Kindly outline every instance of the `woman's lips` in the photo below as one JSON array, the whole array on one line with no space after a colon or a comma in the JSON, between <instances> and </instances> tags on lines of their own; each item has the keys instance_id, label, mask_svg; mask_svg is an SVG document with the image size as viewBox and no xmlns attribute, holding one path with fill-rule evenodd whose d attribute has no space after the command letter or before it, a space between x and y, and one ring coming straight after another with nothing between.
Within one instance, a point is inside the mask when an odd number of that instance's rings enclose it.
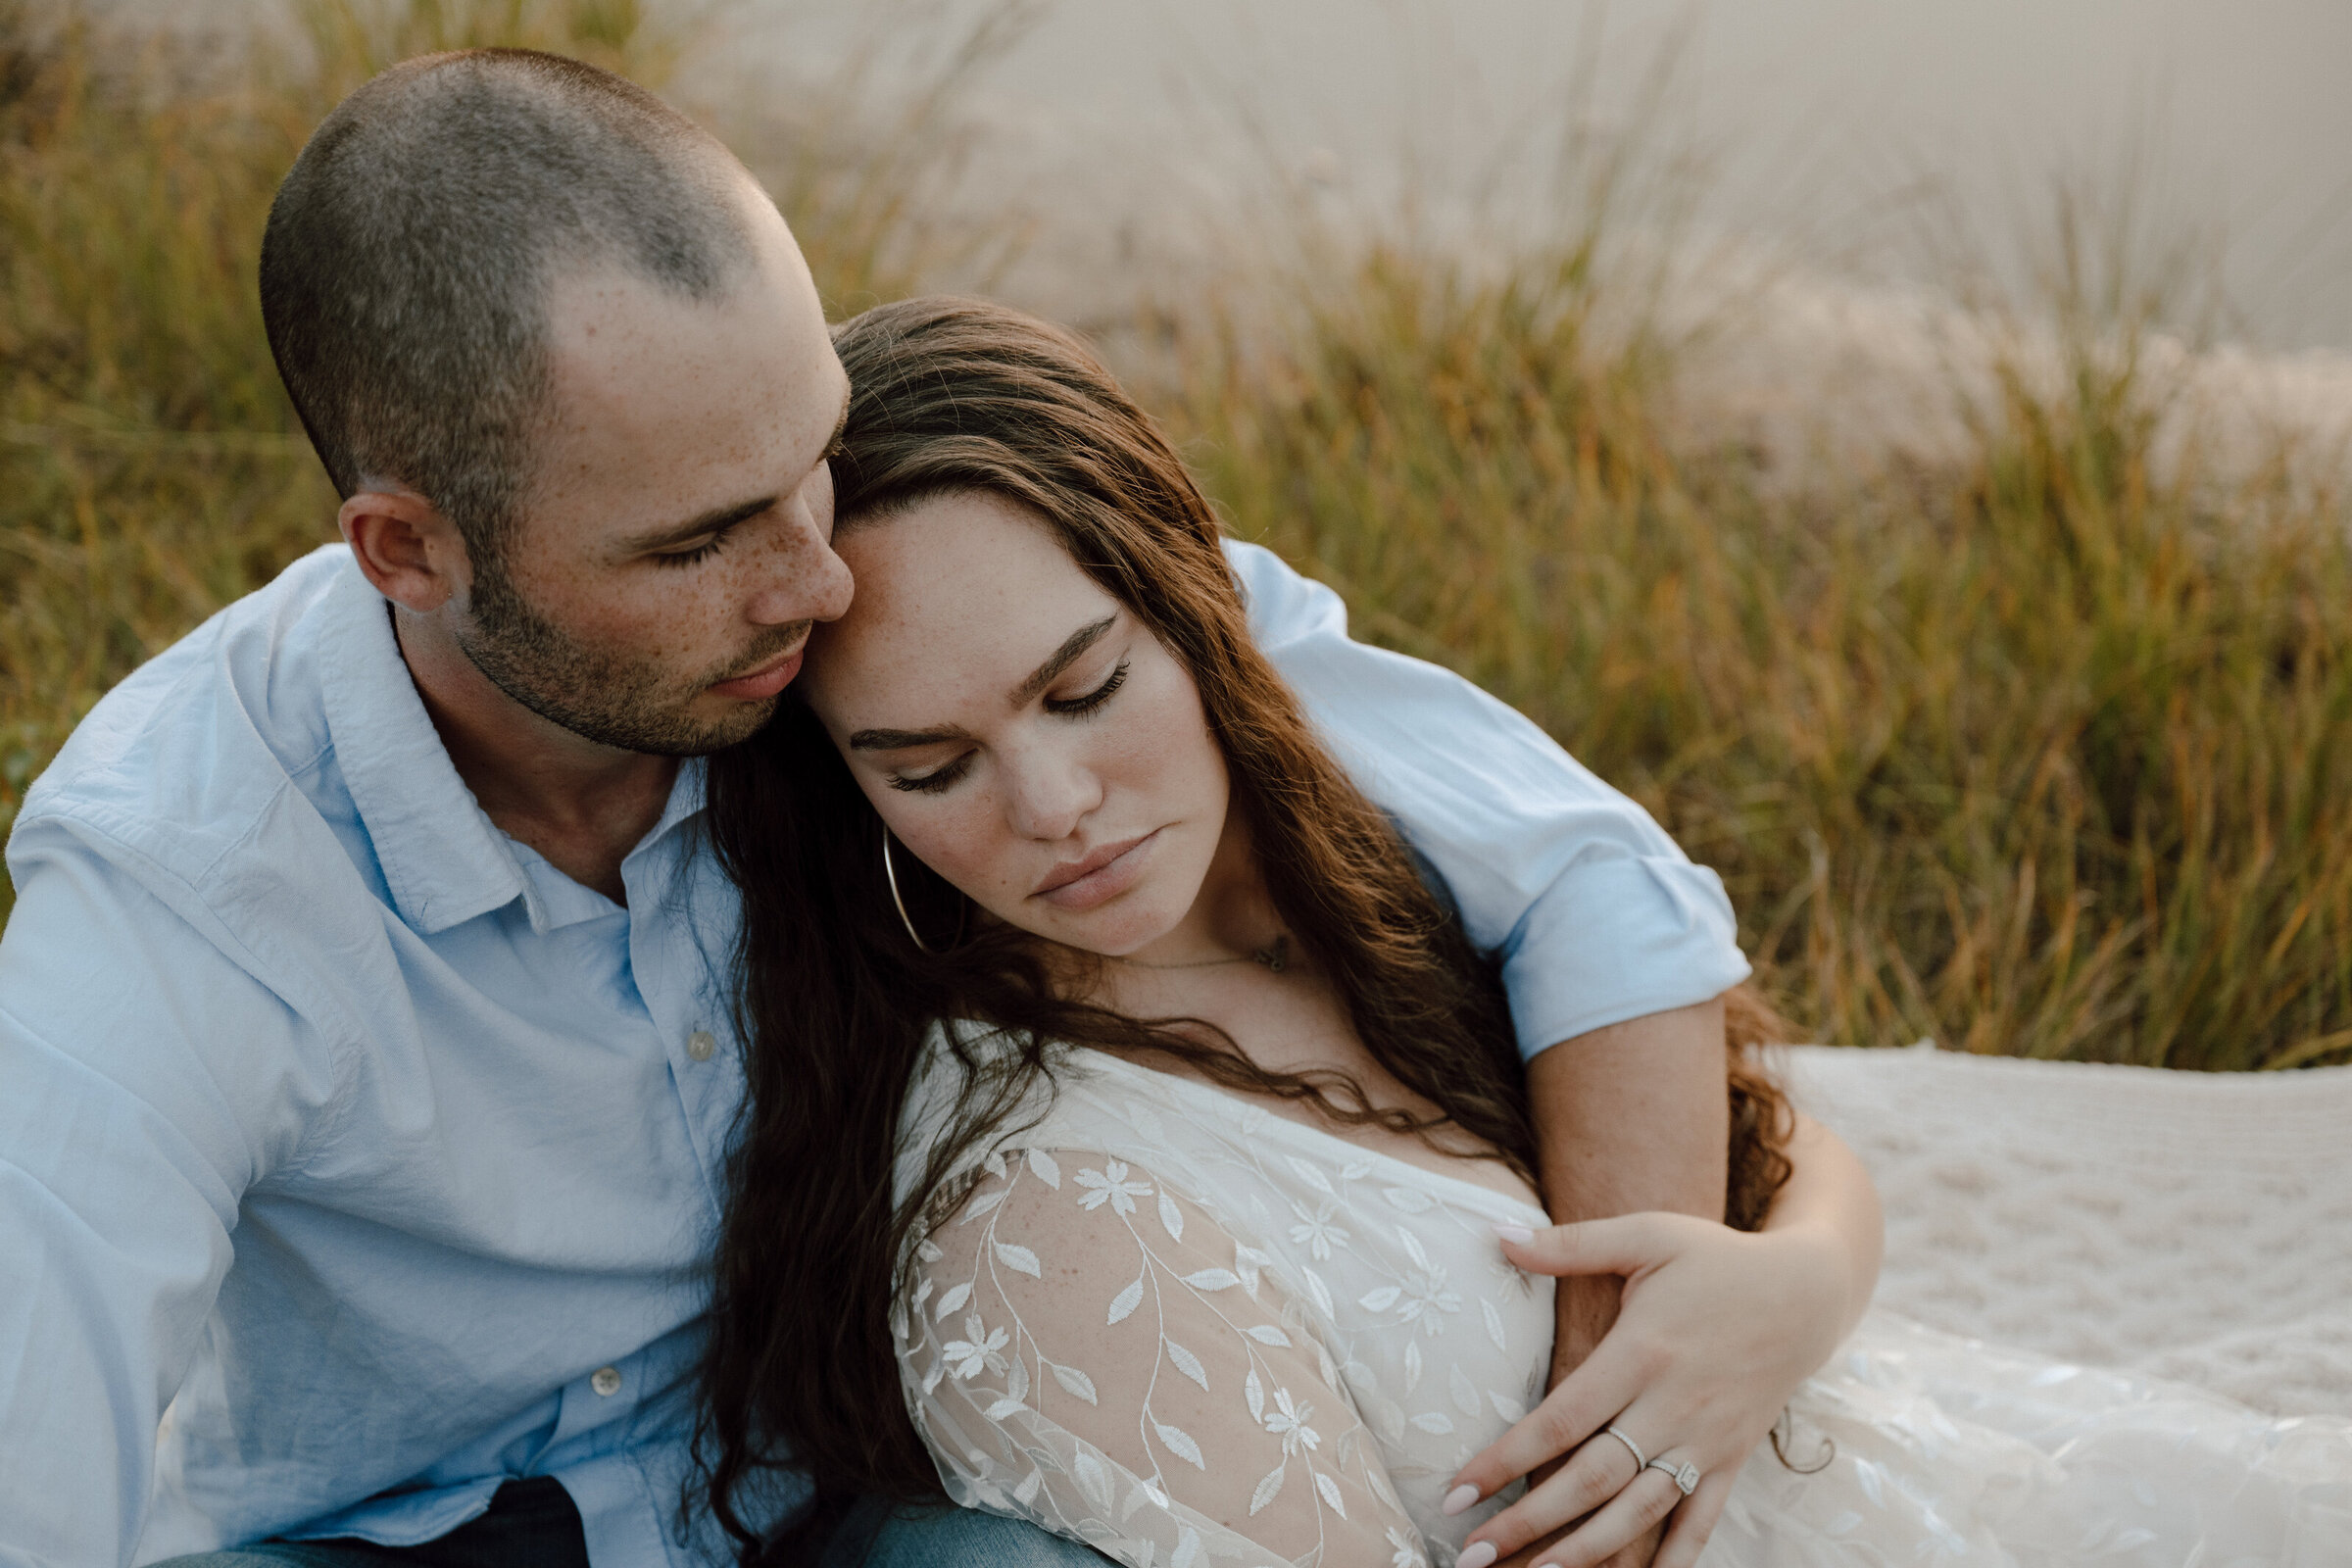
<instances>
[{"instance_id":1,"label":"woman's lips","mask_svg":"<svg viewBox=\"0 0 2352 1568\"><path fill-rule=\"evenodd\" d=\"M1083 913L1131 889L1143 874L1146 849L1156 837L1158 829L1149 834L1102 847L1084 858L1054 869L1033 891L1032 895L1066 910Z\"/></svg>"},{"instance_id":2,"label":"woman's lips","mask_svg":"<svg viewBox=\"0 0 2352 1568\"><path fill-rule=\"evenodd\" d=\"M777 695L798 675L806 645L805 641L802 645L746 674L712 684L708 690L724 697L740 700L762 700Z\"/></svg>"}]
</instances>

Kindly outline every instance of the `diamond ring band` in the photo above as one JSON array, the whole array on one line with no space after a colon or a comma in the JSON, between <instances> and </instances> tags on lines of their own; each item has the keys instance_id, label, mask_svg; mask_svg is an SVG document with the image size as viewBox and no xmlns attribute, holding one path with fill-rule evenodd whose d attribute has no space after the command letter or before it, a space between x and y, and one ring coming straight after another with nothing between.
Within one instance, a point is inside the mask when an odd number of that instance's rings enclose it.
<instances>
[{"instance_id":1,"label":"diamond ring band","mask_svg":"<svg viewBox=\"0 0 2352 1568\"><path fill-rule=\"evenodd\" d=\"M1686 1461L1677 1466L1662 1458L1646 1460L1643 1469L1656 1468L1665 1472L1676 1484L1683 1495L1688 1496L1694 1491L1701 1478L1701 1473L1692 1463Z\"/></svg>"},{"instance_id":2,"label":"diamond ring band","mask_svg":"<svg viewBox=\"0 0 2352 1568\"><path fill-rule=\"evenodd\" d=\"M1703 1475L1691 1462L1673 1463L1664 1458L1648 1458L1640 1446L1612 1423L1602 1429L1603 1434L1612 1437L1626 1447L1637 1462L1637 1478L1644 1471L1653 1468L1663 1471L1678 1488L1684 1496L1691 1495Z\"/></svg>"},{"instance_id":3,"label":"diamond ring band","mask_svg":"<svg viewBox=\"0 0 2352 1568\"><path fill-rule=\"evenodd\" d=\"M1613 1437L1631 1452L1637 1463L1637 1476L1651 1463L1633 1440L1612 1424L1603 1428L1604 1434Z\"/></svg>"}]
</instances>

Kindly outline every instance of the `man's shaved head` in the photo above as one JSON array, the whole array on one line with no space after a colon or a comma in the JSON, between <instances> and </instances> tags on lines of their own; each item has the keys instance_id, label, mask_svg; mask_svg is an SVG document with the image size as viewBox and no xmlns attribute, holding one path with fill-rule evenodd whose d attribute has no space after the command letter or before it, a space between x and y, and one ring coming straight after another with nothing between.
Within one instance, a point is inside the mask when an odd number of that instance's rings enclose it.
<instances>
[{"instance_id":1,"label":"man's shaved head","mask_svg":"<svg viewBox=\"0 0 2352 1568\"><path fill-rule=\"evenodd\" d=\"M281 376L332 480L346 498L369 482L395 481L423 495L460 529L478 570L492 570L534 472L530 450L550 394L548 300L555 279L571 270L614 266L684 300L712 301L756 265L745 202L759 198L749 176L719 143L651 94L612 74L568 59L523 50L482 50L421 58L386 72L344 100L318 128L278 192L265 233L260 278L265 322Z\"/></svg>"}]
</instances>

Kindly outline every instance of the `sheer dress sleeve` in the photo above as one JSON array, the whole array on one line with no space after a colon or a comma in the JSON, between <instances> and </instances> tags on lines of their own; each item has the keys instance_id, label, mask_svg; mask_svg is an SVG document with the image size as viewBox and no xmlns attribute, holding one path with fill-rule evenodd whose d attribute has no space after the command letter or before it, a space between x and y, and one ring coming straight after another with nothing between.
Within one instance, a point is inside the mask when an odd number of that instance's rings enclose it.
<instances>
[{"instance_id":1,"label":"sheer dress sleeve","mask_svg":"<svg viewBox=\"0 0 2352 1568\"><path fill-rule=\"evenodd\" d=\"M1238 1242L1207 1210L1146 1167L1098 1151L1041 1148L999 1152L957 1213L923 1242L894 1321L906 1396L953 1496L960 1503L1028 1520L1137 1568L1293 1563L1327 1568L1427 1568L1423 1544L1386 1476L1379 1453L1302 1307L1265 1270L1272 1258Z\"/></svg>"}]
</instances>

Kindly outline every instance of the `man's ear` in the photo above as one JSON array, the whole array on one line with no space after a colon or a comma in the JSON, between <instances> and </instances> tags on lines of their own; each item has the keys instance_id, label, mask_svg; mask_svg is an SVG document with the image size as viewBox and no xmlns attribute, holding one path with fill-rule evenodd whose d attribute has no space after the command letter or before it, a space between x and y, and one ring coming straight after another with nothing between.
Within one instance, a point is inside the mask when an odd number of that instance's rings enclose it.
<instances>
[{"instance_id":1,"label":"man's ear","mask_svg":"<svg viewBox=\"0 0 2352 1568\"><path fill-rule=\"evenodd\" d=\"M430 614L470 588L470 561L459 530L429 500L402 486L383 484L364 487L341 504L338 525L365 575L386 598L417 613Z\"/></svg>"}]
</instances>

